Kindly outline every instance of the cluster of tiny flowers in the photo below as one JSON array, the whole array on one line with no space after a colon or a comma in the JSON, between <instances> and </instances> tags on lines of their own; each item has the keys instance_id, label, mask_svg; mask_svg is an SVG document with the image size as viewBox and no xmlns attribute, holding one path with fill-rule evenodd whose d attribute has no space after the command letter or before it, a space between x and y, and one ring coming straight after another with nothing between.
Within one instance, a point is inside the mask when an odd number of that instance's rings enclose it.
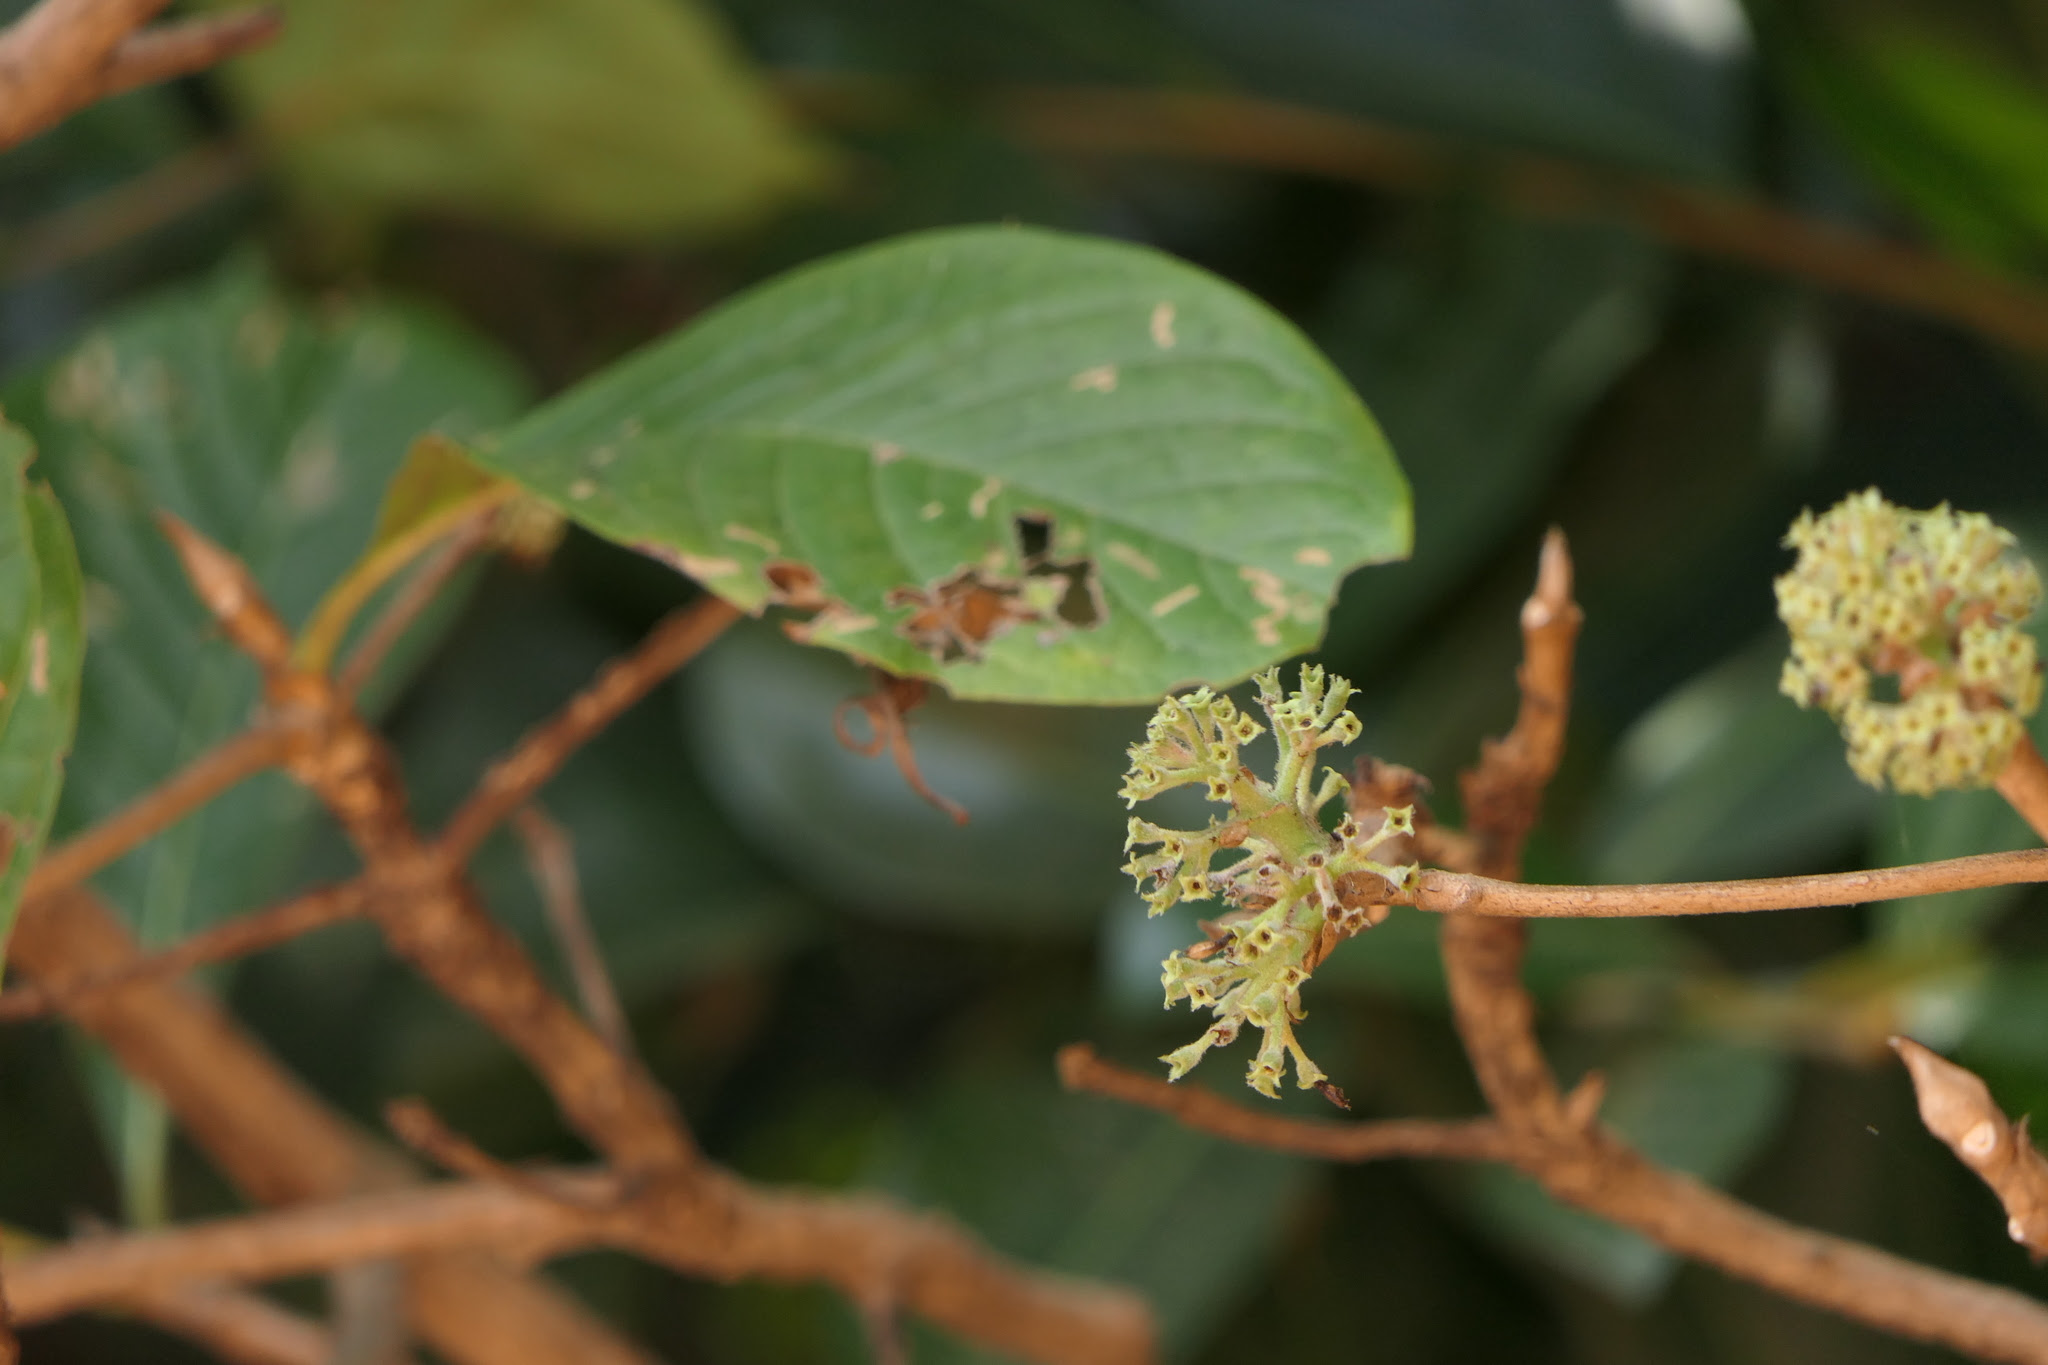
<instances>
[{"instance_id":1,"label":"cluster of tiny flowers","mask_svg":"<svg viewBox=\"0 0 2048 1365\"><path fill-rule=\"evenodd\" d=\"M1780 689L1803 706L1819 705L1838 721L1848 742L1850 766L1864 782L1922 795L1946 788L1986 786L1997 777L2042 697L2042 671L2034 640L2020 627L2042 597L2039 573L2017 550L2015 538L1981 514L1953 512L1945 505L1923 512L1894 507L1871 488L1818 516L1803 512L1785 539L1799 560L1775 585L1780 615L1792 633L1792 653L1783 670ZM1883 674L1898 678L1899 701L1872 699L1873 678Z\"/></svg>"},{"instance_id":2,"label":"cluster of tiny flowers","mask_svg":"<svg viewBox=\"0 0 2048 1365\"><path fill-rule=\"evenodd\" d=\"M1207 688L1166 700L1148 726L1146 740L1130 748L1131 767L1121 793L1128 806L1181 785L1197 785L1231 812L1198 832L1170 830L1133 816L1126 851L1140 849L1126 866L1155 915L1181 901L1222 898L1231 908L1210 940L1167 958L1162 977L1168 1008L1181 1000L1214 1013L1216 1021L1198 1040L1165 1056L1171 1079L1179 1079L1212 1047L1233 1043L1247 1022L1260 1030L1264 1040L1248 1071L1249 1085L1274 1097L1291 1056L1302 1089L1326 1083L1325 1073L1301 1050L1292 1026L1304 1017L1299 991L1334 935L1345 936L1369 924L1364 906L1346 906L1339 883L1352 873L1370 873L1395 891L1411 888L1416 868L1387 866L1371 857L1387 840L1413 831L1410 809L1390 810L1369 834L1348 814L1332 832L1324 830L1319 813L1348 786L1342 775L1326 767L1315 781L1317 752L1356 739L1360 725L1345 707L1353 690L1347 681L1304 667L1299 689L1282 696L1276 669L1254 679L1279 752L1273 782L1263 781L1242 764L1238 750L1267 729ZM1211 863L1227 852L1236 860L1214 871Z\"/></svg>"}]
</instances>

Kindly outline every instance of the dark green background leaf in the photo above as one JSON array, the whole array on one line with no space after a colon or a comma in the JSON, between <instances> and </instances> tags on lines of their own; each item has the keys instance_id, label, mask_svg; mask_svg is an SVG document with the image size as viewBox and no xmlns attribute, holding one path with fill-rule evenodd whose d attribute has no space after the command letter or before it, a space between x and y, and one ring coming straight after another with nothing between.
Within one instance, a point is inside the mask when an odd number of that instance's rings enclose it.
<instances>
[{"instance_id":1,"label":"dark green background leaf","mask_svg":"<svg viewBox=\"0 0 2048 1365\"><path fill-rule=\"evenodd\" d=\"M230 72L261 130L274 144L294 184L328 229L405 210L437 210L504 219L568 237L614 242L730 230L817 186L825 169L824 152L799 137L711 14L687 0L288 0L283 39Z\"/></svg>"},{"instance_id":2,"label":"dark green background leaf","mask_svg":"<svg viewBox=\"0 0 2048 1365\"><path fill-rule=\"evenodd\" d=\"M79 739L57 824L61 832L97 822L248 721L258 692L254 668L217 634L151 519L159 508L179 515L244 559L288 622L297 622L366 544L384 486L416 434L435 426L466 435L517 410L522 386L489 346L431 317L375 303L339 302L314 310L282 296L253 262L235 261L205 280L129 310L8 390L7 409L37 437L45 472L73 519L84 569L92 662L83 684ZM95 883L133 918L145 942L159 943L280 892L313 814L309 798L282 774L267 774L244 784L98 875ZM159 1202L163 1133L152 1103L126 1103L112 1139L128 1177L131 1208L147 1213Z\"/></svg>"}]
</instances>

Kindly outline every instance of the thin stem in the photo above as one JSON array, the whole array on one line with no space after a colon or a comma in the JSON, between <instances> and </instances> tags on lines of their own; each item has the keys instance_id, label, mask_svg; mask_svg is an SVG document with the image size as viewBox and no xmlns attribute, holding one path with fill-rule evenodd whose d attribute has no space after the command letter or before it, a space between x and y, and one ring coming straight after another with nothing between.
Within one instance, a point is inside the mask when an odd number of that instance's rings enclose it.
<instances>
[{"instance_id":1,"label":"thin stem","mask_svg":"<svg viewBox=\"0 0 2048 1365\"><path fill-rule=\"evenodd\" d=\"M630 1027L583 906L573 843L568 833L536 804L527 804L514 815L513 826L525 850L529 868L543 900L553 933L569 968L586 1015L599 1034L618 1051L631 1048Z\"/></svg>"},{"instance_id":2,"label":"thin stem","mask_svg":"<svg viewBox=\"0 0 2048 1365\"><path fill-rule=\"evenodd\" d=\"M100 823L44 853L26 884L24 898L35 899L82 882L132 849L247 778L285 761L294 742L293 734L283 727L260 725L225 740L186 765L182 770Z\"/></svg>"},{"instance_id":3,"label":"thin stem","mask_svg":"<svg viewBox=\"0 0 2048 1365\"><path fill-rule=\"evenodd\" d=\"M1361 1162L1395 1157L1505 1160L1508 1149L1506 1134L1488 1118L1459 1121L1399 1120L1359 1122L1295 1119L1253 1111L1203 1089L1144 1076L1103 1060L1088 1044L1074 1044L1060 1049L1056 1059L1061 1083L1070 1091L1094 1094L1167 1114L1188 1128L1255 1147L1339 1162Z\"/></svg>"},{"instance_id":4,"label":"thin stem","mask_svg":"<svg viewBox=\"0 0 2048 1365\"><path fill-rule=\"evenodd\" d=\"M2048 882L2048 849L2028 849L1856 872L1698 883L1592 886L1527 885L1432 869L1422 872L1409 903L1433 912L1508 918L1622 918L1735 913L1858 904L1993 886Z\"/></svg>"},{"instance_id":5,"label":"thin stem","mask_svg":"<svg viewBox=\"0 0 2048 1365\"><path fill-rule=\"evenodd\" d=\"M722 598L709 594L665 617L632 652L606 665L594 681L550 719L528 733L510 754L493 764L444 829L439 841L440 852L453 866L465 862L492 829L532 798L577 749L713 641L742 613Z\"/></svg>"},{"instance_id":6,"label":"thin stem","mask_svg":"<svg viewBox=\"0 0 2048 1365\"><path fill-rule=\"evenodd\" d=\"M327 592L309 619L293 649L293 663L309 673L326 671L355 617L375 593L427 549L476 518L486 517L517 493L516 485L497 481L429 515L373 549Z\"/></svg>"},{"instance_id":7,"label":"thin stem","mask_svg":"<svg viewBox=\"0 0 2048 1365\"><path fill-rule=\"evenodd\" d=\"M337 675L336 687L344 700L353 701L373 676L385 658L462 567L488 541L488 520L477 517L456 531L446 544L400 588L386 607L372 623Z\"/></svg>"},{"instance_id":8,"label":"thin stem","mask_svg":"<svg viewBox=\"0 0 2048 1365\"><path fill-rule=\"evenodd\" d=\"M24 1324L44 1321L85 1307L196 1282L261 1282L397 1256L481 1246L533 1256L596 1240L597 1229L566 1206L492 1184L439 1184L132 1235L91 1237L17 1261L10 1266L18 1320Z\"/></svg>"},{"instance_id":9,"label":"thin stem","mask_svg":"<svg viewBox=\"0 0 2048 1365\"><path fill-rule=\"evenodd\" d=\"M263 911L231 920L189 937L161 952L138 959L116 970L56 985L39 982L0 991L0 1022L10 1022L58 1011L72 1011L93 998L143 982L169 979L211 963L225 961L286 942L323 927L359 917L366 907L366 895L360 882L351 882L315 891Z\"/></svg>"},{"instance_id":10,"label":"thin stem","mask_svg":"<svg viewBox=\"0 0 2048 1365\"><path fill-rule=\"evenodd\" d=\"M274 5L260 5L211 15L204 15L139 31L123 39L110 54L95 83L91 98L97 99L194 73L271 41L283 29L282 15Z\"/></svg>"},{"instance_id":11,"label":"thin stem","mask_svg":"<svg viewBox=\"0 0 2048 1365\"><path fill-rule=\"evenodd\" d=\"M203 1285L138 1296L121 1305L143 1321L202 1346L208 1353L232 1365L334 1365L334 1343L331 1334L315 1322L246 1291Z\"/></svg>"}]
</instances>

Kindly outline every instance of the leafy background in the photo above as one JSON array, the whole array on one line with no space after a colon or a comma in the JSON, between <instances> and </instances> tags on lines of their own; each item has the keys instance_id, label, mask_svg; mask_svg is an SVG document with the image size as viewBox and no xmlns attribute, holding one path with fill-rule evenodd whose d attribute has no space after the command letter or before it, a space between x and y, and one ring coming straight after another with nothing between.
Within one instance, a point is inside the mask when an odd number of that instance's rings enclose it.
<instances>
[{"instance_id":1,"label":"leafy background","mask_svg":"<svg viewBox=\"0 0 2048 1365\"><path fill-rule=\"evenodd\" d=\"M1477 173L1420 193L1178 157L1079 151L1014 116L1020 90L1056 109L1102 87L1264 95L1448 139L1455 152L1519 152L1766 198L2033 284L2048 284L2048 4L2037 0L1556 0L720 0L413 0L408 5L289 0L287 42L242 68L109 102L0 160L0 405L35 436L80 544L91 656L60 832L118 801L239 717L247 687L173 591L142 513L167 505L263 560L267 584L297 614L367 537L379 485L417 431L489 428L760 279L910 229L1010 220L1149 244L1219 273L1292 318L1372 406L1415 489L1416 555L1348 578L1317 656L1360 681L1365 748L1431 774L1448 807L1457 769L1511 715L1515 614L1546 524L1571 534L1588 618L1573 747L1531 854L1532 874L1559 881L1771 874L2018 846L2027 836L1992 798L1898 799L1858 789L1825 722L1777 698L1770 582L1790 516L1875 482L1899 502L1983 507L2048 551L2048 369L1951 326L1686 252L1622 226L1522 217ZM916 719L926 774L976 815L960 830L831 737L831 708L865 686L850 663L745 626L576 760L546 798L575 839L589 907L647 1055L716 1154L757 1177L883 1187L948 1209L1018 1255L1137 1283L1157 1301L1177 1360L1781 1362L1943 1360L1682 1265L1491 1174L1400 1165L1343 1171L1228 1149L1052 1086L1051 1048L1083 1036L1137 1063L1190 1036L1191 1020L1159 1012L1155 963L1190 927L1144 920L1118 874L1116 777L1143 712L936 702ZM2037 891L1716 923L1543 925L1530 964L1560 1067L1609 1071L1611 1117L1650 1150L1782 1213L1970 1273L2038 1289L1986 1195L1921 1131L1881 1036L1903 1026L1983 1070L2012 1109L2048 1108L2048 945ZM479 766L690 589L661 565L575 533L541 572L493 566L422 630L379 689L425 817L443 814ZM367 1123L390 1094L420 1093L496 1153L575 1154L545 1102L492 1041L343 929L253 961L213 983L286 1059ZM141 1221L230 1210L234 1196L57 1027L0 1033L0 1220L51 1235L83 1216ZM1460 1113L1475 1096L1446 1024L1428 920L1400 913L1321 973L1308 1045L1368 1113ZM257 788L99 879L143 930L169 935L347 865L336 841L277 790ZM557 1273L673 1361L860 1360L857 1324L823 1293L689 1284L619 1257L584 1256ZM36 1361L191 1359L138 1326L90 1319L32 1333ZM496 841L478 864L492 906L554 961L517 848ZM964 1358L937 1337L914 1343L919 1362ZM1229 1057L1197 1079L1236 1089Z\"/></svg>"}]
</instances>

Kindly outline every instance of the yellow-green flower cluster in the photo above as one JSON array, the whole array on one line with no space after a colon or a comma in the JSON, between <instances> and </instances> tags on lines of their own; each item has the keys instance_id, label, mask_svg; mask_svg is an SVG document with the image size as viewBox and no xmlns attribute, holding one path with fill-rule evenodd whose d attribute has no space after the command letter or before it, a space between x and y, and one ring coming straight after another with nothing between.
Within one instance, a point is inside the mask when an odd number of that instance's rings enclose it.
<instances>
[{"instance_id":1,"label":"yellow-green flower cluster","mask_svg":"<svg viewBox=\"0 0 2048 1365\"><path fill-rule=\"evenodd\" d=\"M1332 831L1324 830L1320 811L1349 785L1331 768L1315 781L1315 754L1358 737L1359 723L1345 708L1353 688L1317 668L1303 668L1298 690L1282 695L1276 669L1257 676L1260 703L1275 734L1278 754L1274 781L1259 780L1241 761L1239 749L1266 729L1207 688L1167 700L1149 723L1145 742L1134 745L1122 795L1129 805L1179 786L1198 785L1231 812L1199 832L1169 830L1133 816L1125 849L1140 849L1126 866L1156 915L1180 901L1221 897L1232 907L1207 942L1167 958L1162 977L1168 1007L1181 1000L1214 1013L1217 1021L1198 1040L1165 1056L1171 1079L1180 1079L1210 1048L1235 1041L1246 1022L1261 1030L1264 1040L1248 1071L1249 1084L1273 1097L1291 1056L1301 1088L1315 1087L1328 1079L1295 1040L1293 1024L1304 1017L1299 992L1332 940L1354 933L1370 922L1364 904L1347 905L1342 880L1356 873L1372 873L1375 889L1411 888L1416 868L1387 866L1371 857L1386 841L1413 831L1410 809L1388 810L1369 832L1349 813ZM1226 854L1236 859L1217 871L1211 865Z\"/></svg>"},{"instance_id":2,"label":"yellow-green flower cluster","mask_svg":"<svg viewBox=\"0 0 2048 1365\"><path fill-rule=\"evenodd\" d=\"M2016 538L1981 514L1898 509L1870 488L1817 517L1803 512L1784 542L1799 553L1794 568L1775 582L1779 611L1792 635L1792 653L1783 670L1780 689L1803 706L1819 705L1837 719L1849 744L1849 764L1863 782L1923 795L1945 788L1986 786L1997 777L2042 696L2042 671L2034 640L2020 626L2040 602L2041 582L2035 567L2017 552ZM1896 679L1897 700L1873 697L1875 678Z\"/></svg>"}]
</instances>

